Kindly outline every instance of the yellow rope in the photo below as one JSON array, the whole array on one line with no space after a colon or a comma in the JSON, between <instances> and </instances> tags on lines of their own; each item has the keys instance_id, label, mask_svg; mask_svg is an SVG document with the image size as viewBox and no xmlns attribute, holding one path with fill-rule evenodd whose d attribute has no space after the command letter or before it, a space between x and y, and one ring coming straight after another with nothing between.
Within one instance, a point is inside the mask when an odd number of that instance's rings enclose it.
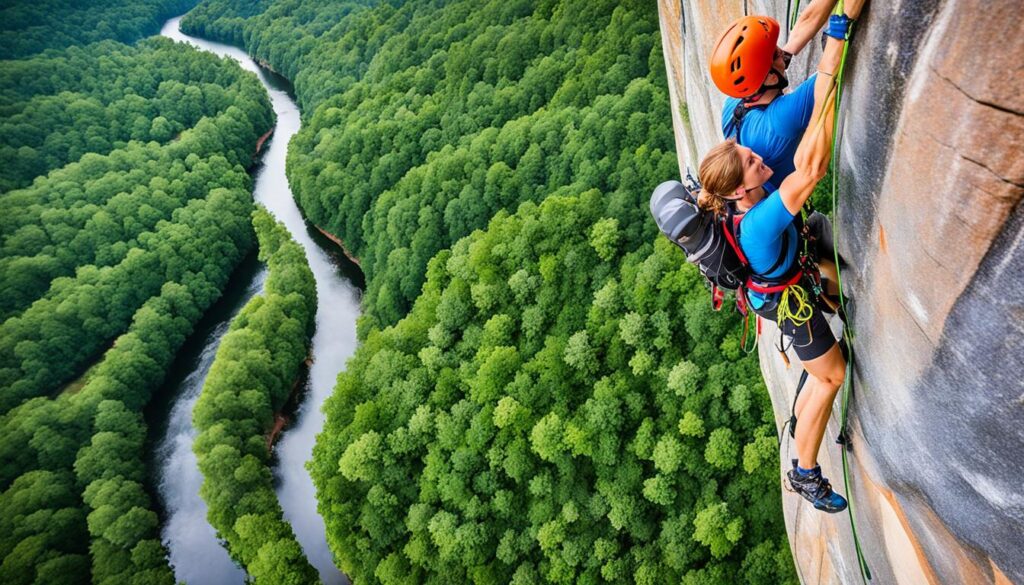
<instances>
[{"instance_id":1,"label":"yellow rope","mask_svg":"<svg viewBox=\"0 0 1024 585\"><path fill-rule=\"evenodd\" d=\"M813 305L809 301L809 296L806 290L798 284L792 284L782 291L779 301L777 312L777 321L780 325L787 320L791 321L795 327L802 326L810 320L813 314ZM795 311L791 309L791 301L795 303L797 307Z\"/></svg>"}]
</instances>

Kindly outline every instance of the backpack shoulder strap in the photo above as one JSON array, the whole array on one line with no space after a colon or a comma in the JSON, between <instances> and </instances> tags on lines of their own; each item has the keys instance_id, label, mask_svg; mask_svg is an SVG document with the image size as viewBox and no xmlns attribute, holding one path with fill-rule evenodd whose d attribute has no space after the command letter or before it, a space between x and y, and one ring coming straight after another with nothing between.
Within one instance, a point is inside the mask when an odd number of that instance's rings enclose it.
<instances>
[{"instance_id":1,"label":"backpack shoulder strap","mask_svg":"<svg viewBox=\"0 0 1024 585\"><path fill-rule=\"evenodd\" d=\"M740 136L742 125L744 119L750 111L755 109L762 110L766 109L769 104L761 104L749 106L742 100L734 107L731 118L724 129L726 138L734 136L736 143L742 145Z\"/></svg>"},{"instance_id":2,"label":"backpack shoulder strap","mask_svg":"<svg viewBox=\"0 0 1024 585\"><path fill-rule=\"evenodd\" d=\"M729 204L727 216L722 221L722 229L727 241L736 254L742 265L749 270L749 263L739 244L739 231L740 223L746 214L741 214L737 215L734 211L733 206Z\"/></svg>"},{"instance_id":3,"label":"backpack shoulder strap","mask_svg":"<svg viewBox=\"0 0 1024 585\"><path fill-rule=\"evenodd\" d=\"M734 136L737 144L741 144L740 135L743 120L745 117L747 112L747 108L741 100L734 108L730 120L725 128L726 132L726 138Z\"/></svg>"}]
</instances>

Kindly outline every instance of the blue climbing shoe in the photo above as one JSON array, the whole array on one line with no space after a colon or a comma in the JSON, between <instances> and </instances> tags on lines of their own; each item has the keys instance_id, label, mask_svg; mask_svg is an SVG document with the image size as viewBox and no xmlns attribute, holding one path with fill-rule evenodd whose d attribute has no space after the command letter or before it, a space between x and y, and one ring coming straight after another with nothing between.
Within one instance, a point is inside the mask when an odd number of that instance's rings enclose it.
<instances>
[{"instance_id":1,"label":"blue climbing shoe","mask_svg":"<svg viewBox=\"0 0 1024 585\"><path fill-rule=\"evenodd\" d=\"M837 513L846 509L847 505L846 499L833 491L828 480L821 475L820 465L805 474L797 470L796 460L793 460L793 469L787 472L787 476L791 489L812 503L816 509L830 513Z\"/></svg>"}]
</instances>

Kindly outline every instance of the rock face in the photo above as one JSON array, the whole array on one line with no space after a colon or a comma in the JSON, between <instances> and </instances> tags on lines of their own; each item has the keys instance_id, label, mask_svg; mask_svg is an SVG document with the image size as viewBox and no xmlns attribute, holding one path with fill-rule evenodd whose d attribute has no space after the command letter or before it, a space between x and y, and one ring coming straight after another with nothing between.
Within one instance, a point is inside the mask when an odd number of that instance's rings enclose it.
<instances>
[{"instance_id":1,"label":"rock face","mask_svg":"<svg viewBox=\"0 0 1024 585\"><path fill-rule=\"evenodd\" d=\"M850 491L856 527L874 583L1024 583L1024 380L1018 370L1024 356L1024 145L1024 26L1018 1L932 0L876 2L867 5L851 48L844 91L838 178L841 192L835 222L839 250L846 262L843 287L856 301L850 320L855 331L855 390L850 402ZM707 56L720 31L743 12L743 1L661 0L667 65L680 117L676 133L681 163L697 168L698 156L720 140L721 96L707 77ZM804 583L861 583L849 515L822 515L791 493L782 494L796 564ZM787 419L800 363L787 370L771 345L775 333L766 327L760 357L779 423ZM830 441L838 430L838 401L819 462L842 493L841 449ZM748 12L767 14L785 22L786 1L749 1ZM808 49L789 71L794 83L803 80L818 56ZM794 449L784 442L781 460L787 463Z\"/></svg>"}]
</instances>

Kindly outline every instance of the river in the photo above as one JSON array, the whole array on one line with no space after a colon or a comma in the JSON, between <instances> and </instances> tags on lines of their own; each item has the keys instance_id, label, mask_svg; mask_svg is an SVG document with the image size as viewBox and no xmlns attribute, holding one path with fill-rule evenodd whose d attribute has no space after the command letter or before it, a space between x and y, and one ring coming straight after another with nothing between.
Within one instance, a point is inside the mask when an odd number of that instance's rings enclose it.
<instances>
[{"instance_id":1,"label":"river","mask_svg":"<svg viewBox=\"0 0 1024 585\"><path fill-rule=\"evenodd\" d=\"M167 21L159 34L238 61L243 68L257 74L270 96L277 120L273 137L263 146L261 166L255 172L254 197L288 228L293 238L303 246L316 281L318 298L316 328L311 347L313 362L291 419L275 445L275 482L280 503L306 555L327 585L348 583L347 579L335 566L325 538L325 526L316 509L315 490L304 463L311 458L314 441L324 422L320 406L333 390L335 378L357 346L355 320L359 316L362 274L336 247L305 221L293 199L284 170L288 142L300 127L300 115L287 80L260 67L240 48L188 36L179 31L180 16ZM223 298L208 313L177 358L169 378L149 410L156 445L151 456L156 468L155 477L163 518L162 538L168 549L177 580L193 585L244 584L246 573L233 563L206 520L206 505L198 494L202 479L191 446L197 431L192 427L191 414L216 351L233 315L254 295L261 291L267 270L249 259L234 273Z\"/></svg>"}]
</instances>

